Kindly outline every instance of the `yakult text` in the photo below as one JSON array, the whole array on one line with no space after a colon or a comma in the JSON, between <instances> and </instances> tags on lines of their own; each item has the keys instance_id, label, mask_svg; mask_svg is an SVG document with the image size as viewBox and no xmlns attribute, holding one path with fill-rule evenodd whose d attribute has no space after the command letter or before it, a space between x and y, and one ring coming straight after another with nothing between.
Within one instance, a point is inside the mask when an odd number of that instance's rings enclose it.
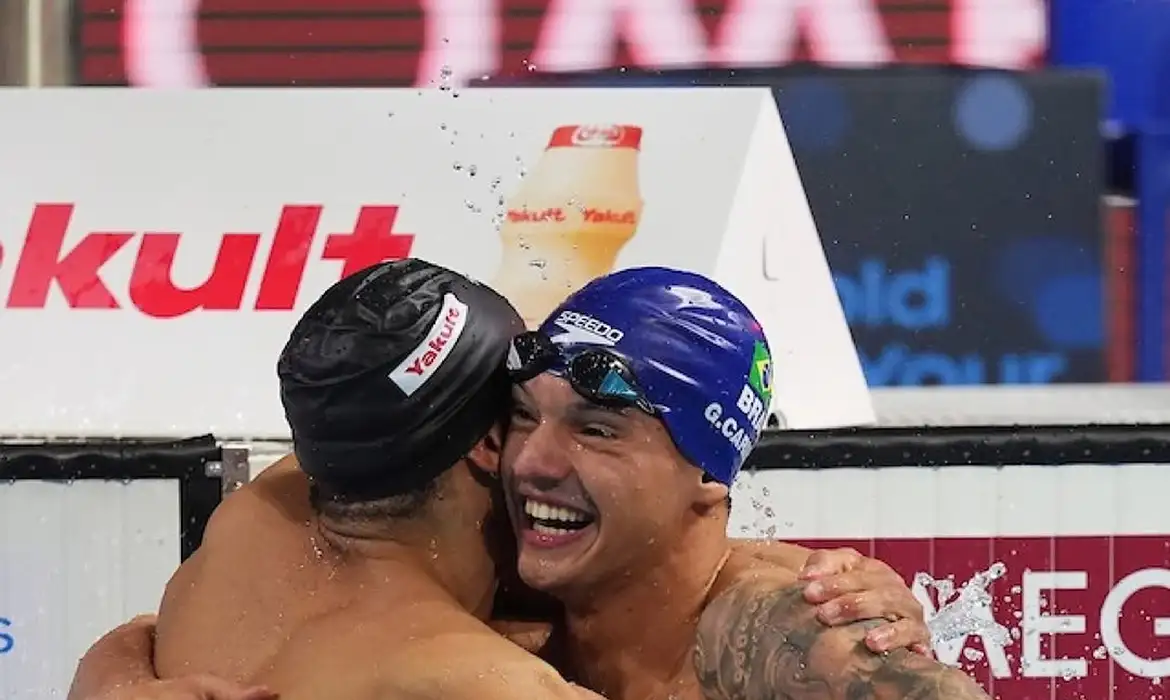
<instances>
[{"instance_id":1,"label":"yakult text","mask_svg":"<svg viewBox=\"0 0 1170 700\"><path fill-rule=\"evenodd\" d=\"M89 232L78 242L68 247L65 242L75 207L73 203L39 203L34 209L20 250L0 248L0 265L16 266L5 303L8 309L41 309L49 302L50 289L55 283L69 308L93 310L121 309L123 305L102 275L102 268L133 241L137 241L137 253L128 282L128 300L140 313L157 318L175 318L198 310L227 311L243 309L245 291L257 259L262 236L259 232L222 233L214 264L203 281L192 287L181 287L173 281L173 269L183 232L101 230ZM295 305L323 207L317 204L283 206L264 262L259 288L250 308L261 311L288 311ZM362 205L351 232L328 234L320 259L341 261L340 278L387 259L399 259L410 256L414 235L393 230L399 207L391 205Z\"/></svg>"}]
</instances>

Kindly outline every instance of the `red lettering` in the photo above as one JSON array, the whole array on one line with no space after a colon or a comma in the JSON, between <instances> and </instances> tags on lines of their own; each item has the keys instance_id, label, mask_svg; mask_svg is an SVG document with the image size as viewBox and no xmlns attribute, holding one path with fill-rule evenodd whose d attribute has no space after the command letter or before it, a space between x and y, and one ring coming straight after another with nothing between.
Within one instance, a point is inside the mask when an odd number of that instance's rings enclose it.
<instances>
[{"instance_id":1,"label":"red lettering","mask_svg":"<svg viewBox=\"0 0 1170 700\"><path fill-rule=\"evenodd\" d=\"M206 280L194 287L180 288L173 281L173 264L180 238L179 233L145 233L130 279L129 290L131 299L137 308L147 315L159 318L174 318L197 309L216 310L240 309L248 277L260 238L259 234L230 233L223 236L213 267Z\"/></svg>"},{"instance_id":2,"label":"red lettering","mask_svg":"<svg viewBox=\"0 0 1170 700\"><path fill-rule=\"evenodd\" d=\"M119 309L120 303L100 275L103 267L137 234L133 232L91 232L69 250L64 247L74 208L72 204L36 204L30 221L8 296L7 307L29 309L46 307L50 288L56 282L71 309ZM175 282L175 264L182 232L145 232L128 279L128 300L143 314L156 318L174 318L199 310L240 310L262 237L260 233L228 233L221 236L213 266L197 285L183 287ZM253 306L257 310L289 310L294 309L323 207L319 205L292 205L283 207ZM394 232L397 206L364 206L358 214L352 234L331 234L324 245L323 260L342 260L343 277L386 259L400 259L410 255L414 235ZM5 251L0 246L0 263Z\"/></svg>"},{"instance_id":3,"label":"red lettering","mask_svg":"<svg viewBox=\"0 0 1170 700\"><path fill-rule=\"evenodd\" d=\"M549 208L542 210L531 210L523 208L509 210L507 214L509 221L513 222L530 223L555 222L562 222L566 220L565 212L560 208Z\"/></svg>"},{"instance_id":4,"label":"red lettering","mask_svg":"<svg viewBox=\"0 0 1170 700\"><path fill-rule=\"evenodd\" d=\"M283 208L258 293L255 308L259 310L290 310L294 307L322 210L320 205L306 206L287 206Z\"/></svg>"},{"instance_id":5,"label":"red lettering","mask_svg":"<svg viewBox=\"0 0 1170 700\"><path fill-rule=\"evenodd\" d=\"M341 274L343 278L385 260L401 259L409 256L414 238L414 234L394 233L393 228L398 210L398 206L363 206L359 212L353 232L349 234L335 233L328 236L322 256L323 260L344 260Z\"/></svg>"},{"instance_id":6,"label":"red lettering","mask_svg":"<svg viewBox=\"0 0 1170 700\"><path fill-rule=\"evenodd\" d=\"M421 375L424 368L424 360L427 367L435 360L435 354L429 351L428 352L416 359L406 371L410 373Z\"/></svg>"},{"instance_id":7,"label":"red lettering","mask_svg":"<svg viewBox=\"0 0 1170 700\"><path fill-rule=\"evenodd\" d=\"M415 360L406 370L409 373L421 375L425 368L429 367L437 359L438 355L449 342L460 314L459 309L451 308L448 312L441 330L436 336L429 341L427 345L429 349Z\"/></svg>"},{"instance_id":8,"label":"red lettering","mask_svg":"<svg viewBox=\"0 0 1170 700\"><path fill-rule=\"evenodd\" d=\"M637 212L633 210L616 211L607 209L606 210L586 208L583 215L586 222L593 223L626 224L637 224Z\"/></svg>"},{"instance_id":9,"label":"red lettering","mask_svg":"<svg viewBox=\"0 0 1170 700\"><path fill-rule=\"evenodd\" d=\"M26 238L17 265L7 304L10 308L41 308L46 304L50 285L56 281L71 308L111 309L119 308L118 302L100 278L100 270L134 235L129 232L95 232L88 235L68 252L62 256L62 248L73 210L73 204L37 204L27 230Z\"/></svg>"}]
</instances>

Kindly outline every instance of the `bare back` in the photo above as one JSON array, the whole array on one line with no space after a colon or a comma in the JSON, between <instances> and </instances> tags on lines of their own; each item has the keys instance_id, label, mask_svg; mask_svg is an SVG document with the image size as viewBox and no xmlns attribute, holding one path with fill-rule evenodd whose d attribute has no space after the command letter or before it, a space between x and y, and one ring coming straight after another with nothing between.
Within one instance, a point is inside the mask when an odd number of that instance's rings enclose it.
<instances>
[{"instance_id":1,"label":"bare back","mask_svg":"<svg viewBox=\"0 0 1170 700\"><path fill-rule=\"evenodd\" d=\"M336 567L326 559L308 504L308 485L292 457L286 457L265 471L255 481L227 498L214 513L198 551L180 567L167 586L160 612L155 655L156 670L162 678L195 673L207 673L241 682L260 671L302 626L318 617L343 608L356 600L361 588L348 582L338 582Z\"/></svg>"},{"instance_id":2,"label":"bare back","mask_svg":"<svg viewBox=\"0 0 1170 700\"><path fill-rule=\"evenodd\" d=\"M565 682L554 668L500 636L486 625L452 605L430 601L404 606L391 616L390 610L358 605L314 620L283 648L269 668L251 680L279 691L283 700L393 700L398 698L448 700L510 700L517 697L554 700L596 697Z\"/></svg>"},{"instance_id":3,"label":"bare back","mask_svg":"<svg viewBox=\"0 0 1170 700\"><path fill-rule=\"evenodd\" d=\"M223 503L212 518L199 551L181 566L167 587L159 619L154 665L160 678L206 673L244 683L258 681L280 692L284 699L490 698L499 697L569 698L594 697L567 684L552 667L503 638L467 611L425 572L404 569L391 578L374 576L346 563L324 543L309 507L307 481L291 457L284 458Z\"/></svg>"}]
</instances>

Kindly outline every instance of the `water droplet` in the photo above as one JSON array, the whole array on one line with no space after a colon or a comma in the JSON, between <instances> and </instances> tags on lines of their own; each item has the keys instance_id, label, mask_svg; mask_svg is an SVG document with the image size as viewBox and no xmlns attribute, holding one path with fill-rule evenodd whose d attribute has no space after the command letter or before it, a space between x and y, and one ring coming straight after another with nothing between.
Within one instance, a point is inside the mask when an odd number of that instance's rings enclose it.
<instances>
[{"instance_id":1,"label":"water droplet","mask_svg":"<svg viewBox=\"0 0 1170 700\"><path fill-rule=\"evenodd\" d=\"M964 648L963 653L965 658L971 661L981 661L985 656L983 652L973 648Z\"/></svg>"},{"instance_id":2,"label":"water droplet","mask_svg":"<svg viewBox=\"0 0 1170 700\"><path fill-rule=\"evenodd\" d=\"M1008 571L1002 562L996 562L985 571L976 573L956 591L951 578L936 580L928 574L921 573L916 576L916 582L934 588L938 592L940 608L928 624L935 645L959 639L969 635L980 635L985 642L1005 646L1010 643L1011 636L1007 628L996 622L992 613L992 596L987 590L994 581L1002 577Z\"/></svg>"},{"instance_id":3,"label":"water droplet","mask_svg":"<svg viewBox=\"0 0 1170 700\"><path fill-rule=\"evenodd\" d=\"M543 259L532 259L528 264L532 267L538 269L544 269L547 265L547 261Z\"/></svg>"},{"instance_id":4,"label":"water droplet","mask_svg":"<svg viewBox=\"0 0 1170 700\"><path fill-rule=\"evenodd\" d=\"M1108 657L1108 652L1105 646L1102 645L1093 650L1092 655L1094 659L1103 660Z\"/></svg>"},{"instance_id":5,"label":"water droplet","mask_svg":"<svg viewBox=\"0 0 1170 700\"><path fill-rule=\"evenodd\" d=\"M476 165L472 164L467 167L468 175L472 177L476 176L478 170Z\"/></svg>"}]
</instances>

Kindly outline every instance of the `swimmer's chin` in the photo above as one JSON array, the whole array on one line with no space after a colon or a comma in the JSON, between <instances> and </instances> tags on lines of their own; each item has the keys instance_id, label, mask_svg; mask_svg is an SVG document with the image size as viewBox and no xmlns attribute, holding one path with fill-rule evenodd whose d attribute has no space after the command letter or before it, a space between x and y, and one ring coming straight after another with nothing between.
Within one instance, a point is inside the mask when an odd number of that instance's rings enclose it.
<instances>
[{"instance_id":1,"label":"swimmer's chin","mask_svg":"<svg viewBox=\"0 0 1170 700\"><path fill-rule=\"evenodd\" d=\"M595 521L582 528L566 533L556 533L544 531L530 522L523 522L517 530L519 555L517 564L521 579L529 586L540 591L554 591L569 585L579 576L579 572L588 568L592 552L600 536L600 523Z\"/></svg>"}]
</instances>

